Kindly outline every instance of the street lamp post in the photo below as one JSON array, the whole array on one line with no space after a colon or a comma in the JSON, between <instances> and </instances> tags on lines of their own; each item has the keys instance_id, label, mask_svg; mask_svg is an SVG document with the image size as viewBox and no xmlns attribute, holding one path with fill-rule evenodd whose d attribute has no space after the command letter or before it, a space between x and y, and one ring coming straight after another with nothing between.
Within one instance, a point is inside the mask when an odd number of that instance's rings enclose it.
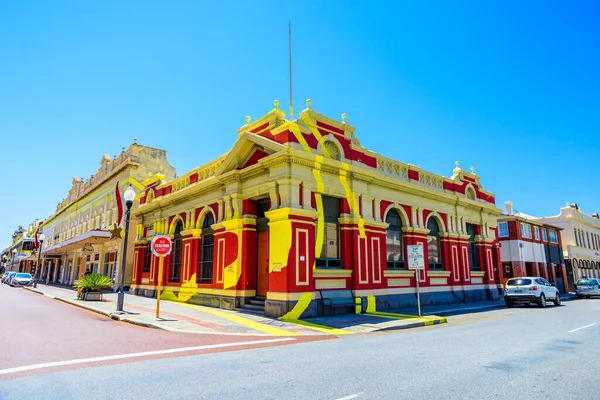
<instances>
[{"instance_id":1,"label":"street lamp post","mask_svg":"<svg viewBox=\"0 0 600 400\"><path fill-rule=\"evenodd\" d=\"M132 186L130 185L123 195L125 200L126 208L125 235L124 234L123 251L122 260L120 281L119 285L119 289L117 303L117 311L123 312L124 296L124 286L125 274L127 251L128 233L130 217L130 212L133 202L135 199L135 192Z\"/></svg>"},{"instance_id":2,"label":"street lamp post","mask_svg":"<svg viewBox=\"0 0 600 400\"><path fill-rule=\"evenodd\" d=\"M38 250L38 257L35 274L34 284L34 288L37 288L37 285L39 278L41 267L40 261L41 259L41 252L43 243L45 239L45 235L41 232L38 236L39 245Z\"/></svg>"}]
</instances>

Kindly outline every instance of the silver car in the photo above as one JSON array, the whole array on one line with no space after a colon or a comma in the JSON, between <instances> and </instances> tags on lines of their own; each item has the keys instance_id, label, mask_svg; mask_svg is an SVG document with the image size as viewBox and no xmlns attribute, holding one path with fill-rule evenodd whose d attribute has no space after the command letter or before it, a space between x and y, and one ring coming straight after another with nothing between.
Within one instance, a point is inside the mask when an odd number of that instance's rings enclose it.
<instances>
[{"instance_id":1,"label":"silver car","mask_svg":"<svg viewBox=\"0 0 600 400\"><path fill-rule=\"evenodd\" d=\"M576 286L576 294L579 299L584 297L589 298L592 296L600 296L600 279L591 278L587 279L581 279L577 281Z\"/></svg>"},{"instance_id":2,"label":"silver car","mask_svg":"<svg viewBox=\"0 0 600 400\"><path fill-rule=\"evenodd\" d=\"M16 274L12 276L9 282L10 286L14 287L17 286L25 286L29 285L32 281L32 276L28 273L16 273Z\"/></svg>"},{"instance_id":3,"label":"silver car","mask_svg":"<svg viewBox=\"0 0 600 400\"><path fill-rule=\"evenodd\" d=\"M552 301L557 306L561 306L561 301L560 294L557 288L542 277L522 277L509 279L506 283L504 297L505 302L508 308L512 308L517 303L522 303L528 305L535 303L542 307L546 307L548 301Z\"/></svg>"},{"instance_id":4,"label":"silver car","mask_svg":"<svg viewBox=\"0 0 600 400\"><path fill-rule=\"evenodd\" d=\"M4 283L7 282L7 279L10 273L10 271L5 271L7 272L4 272L0 280L0 282Z\"/></svg>"}]
</instances>

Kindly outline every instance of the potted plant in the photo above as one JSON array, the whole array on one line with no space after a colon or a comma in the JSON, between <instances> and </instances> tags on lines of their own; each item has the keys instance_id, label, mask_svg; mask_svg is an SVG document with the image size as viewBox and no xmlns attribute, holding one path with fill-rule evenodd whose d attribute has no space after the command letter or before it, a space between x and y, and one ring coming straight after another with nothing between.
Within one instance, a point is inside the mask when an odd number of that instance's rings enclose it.
<instances>
[{"instance_id":1,"label":"potted plant","mask_svg":"<svg viewBox=\"0 0 600 400\"><path fill-rule=\"evenodd\" d=\"M110 278L106 276L101 274L91 273L87 273L79 280L75 281L74 287L78 289L78 295L82 300L97 301L102 301L102 296L101 289L109 288L112 286L112 282Z\"/></svg>"}]
</instances>

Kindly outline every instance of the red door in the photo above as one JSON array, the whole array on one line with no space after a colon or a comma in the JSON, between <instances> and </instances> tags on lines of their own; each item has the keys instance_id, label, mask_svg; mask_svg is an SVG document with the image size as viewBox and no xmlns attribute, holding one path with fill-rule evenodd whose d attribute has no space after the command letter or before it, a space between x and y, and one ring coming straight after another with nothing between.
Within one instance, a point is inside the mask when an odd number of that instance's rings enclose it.
<instances>
[{"instance_id":1,"label":"red door","mask_svg":"<svg viewBox=\"0 0 600 400\"><path fill-rule=\"evenodd\" d=\"M269 283L268 269L269 267L269 230L259 231L258 234L257 271L257 296L266 297L268 291Z\"/></svg>"}]
</instances>

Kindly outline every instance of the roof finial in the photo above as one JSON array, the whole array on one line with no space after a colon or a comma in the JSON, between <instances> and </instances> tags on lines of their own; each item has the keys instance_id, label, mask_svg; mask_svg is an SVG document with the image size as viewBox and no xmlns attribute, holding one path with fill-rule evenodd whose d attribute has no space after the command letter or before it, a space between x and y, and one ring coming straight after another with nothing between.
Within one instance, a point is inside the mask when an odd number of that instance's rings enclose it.
<instances>
[{"instance_id":1,"label":"roof finial","mask_svg":"<svg viewBox=\"0 0 600 400\"><path fill-rule=\"evenodd\" d=\"M251 120L251 117L250 116L246 116L245 118L246 124L249 124Z\"/></svg>"},{"instance_id":2,"label":"roof finial","mask_svg":"<svg viewBox=\"0 0 600 400\"><path fill-rule=\"evenodd\" d=\"M309 109L311 109L312 100L311 99L307 99L306 102L308 110Z\"/></svg>"},{"instance_id":3,"label":"roof finial","mask_svg":"<svg viewBox=\"0 0 600 400\"><path fill-rule=\"evenodd\" d=\"M460 164L459 161L455 161L455 166L458 167L459 167Z\"/></svg>"},{"instance_id":4,"label":"roof finial","mask_svg":"<svg viewBox=\"0 0 600 400\"><path fill-rule=\"evenodd\" d=\"M136 138L134 138L133 143L133 144L137 144L138 139Z\"/></svg>"},{"instance_id":5,"label":"roof finial","mask_svg":"<svg viewBox=\"0 0 600 400\"><path fill-rule=\"evenodd\" d=\"M473 167L471 167L470 170L472 174L475 174L475 168Z\"/></svg>"},{"instance_id":6,"label":"roof finial","mask_svg":"<svg viewBox=\"0 0 600 400\"><path fill-rule=\"evenodd\" d=\"M273 104L274 104L275 109L278 109L279 103L279 101L278 100L274 100Z\"/></svg>"},{"instance_id":7,"label":"roof finial","mask_svg":"<svg viewBox=\"0 0 600 400\"><path fill-rule=\"evenodd\" d=\"M347 117L346 113L342 113L341 117L342 119L342 123L346 124L344 123L346 123L346 119Z\"/></svg>"}]
</instances>

